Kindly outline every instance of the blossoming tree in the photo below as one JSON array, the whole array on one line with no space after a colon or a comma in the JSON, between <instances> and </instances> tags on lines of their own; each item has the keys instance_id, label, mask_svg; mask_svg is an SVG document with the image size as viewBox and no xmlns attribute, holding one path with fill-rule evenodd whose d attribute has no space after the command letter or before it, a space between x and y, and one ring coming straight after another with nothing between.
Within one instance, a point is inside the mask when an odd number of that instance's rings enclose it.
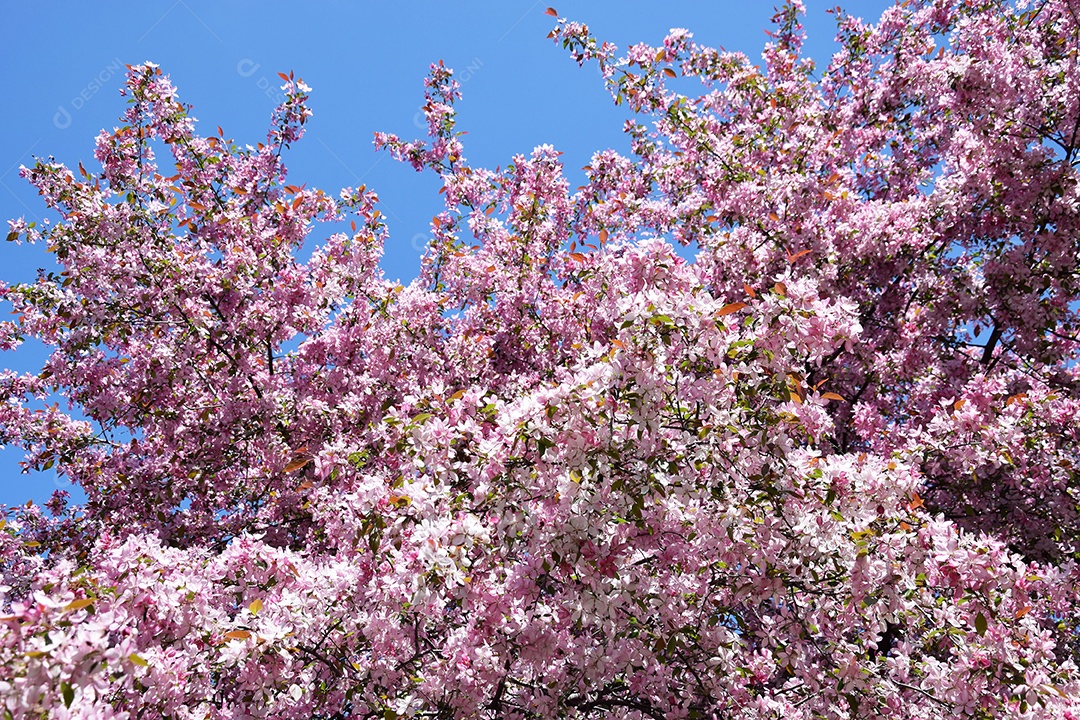
<instances>
[{"instance_id":1,"label":"blossoming tree","mask_svg":"<svg viewBox=\"0 0 1080 720\"><path fill-rule=\"evenodd\" d=\"M632 156L598 151L582 188L570 190L556 150L542 146L499 171L469 166L455 126L453 72L435 64L426 84L428 139L412 142L378 133L375 144L442 180L445 198L417 279L406 286L384 280L377 265L387 233L373 191L349 188L337 196L287 183L282 152L303 136L309 88L289 75L266 142L252 149L198 133L166 76L153 64L130 67L123 126L98 136L94 170L42 161L23 173L62 219L43 229L13 220L9 239L45 242L63 271L1 290L18 317L0 326L4 349L32 337L52 350L40 373L0 375L0 437L25 448L27 468L54 468L86 491L86 505L11 508L1 535L0 700L5 717L344 718L1080 718L1077 623L1080 541L1079 275L1080 21L1073 1L912 0L893 7L873 26L839 15L841 50L820 73L802 53L798 1L781 8L760 68L743 55L696 45L686 30L619 54L582 25L560 19L551 36L579 62L597 62L616 103L632 107ZM350 222L298 259L320 221ZM672 242L697 247L693 263L673 251Z\"/></svg>"}]
</instances>

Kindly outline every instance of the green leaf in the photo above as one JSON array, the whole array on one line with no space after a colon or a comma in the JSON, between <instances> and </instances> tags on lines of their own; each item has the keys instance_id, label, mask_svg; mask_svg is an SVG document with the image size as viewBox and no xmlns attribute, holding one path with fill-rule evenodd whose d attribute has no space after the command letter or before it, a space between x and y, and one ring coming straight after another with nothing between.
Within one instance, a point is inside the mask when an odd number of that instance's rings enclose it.
<instances>
[{"instance_id":1,"label":"green leaf","mask_svg":"<svg viewBox=\"0 0 1080 720\"><path fill-rule=\"evenodd\" d=\"M74 691L68 682L61 682L61 694L66 708L70 708L74 698Z\"/></svg>"},{"instance_id":2,"label":"green leaf","mask_svg":"<svg viewBox=\"0 0 1080 720\"><path fill-rule=\"evenodd\" d=\"M74 600L64 607L65 610L73 611L85 608L94 604L96 600L95 596Z\"/></svg>"},{"instance_id":3,"label":"green leaf","mask_svg":"<svg viewBox=\"0 0 1080 720\"><path fill-rule=\"evenodd\" d=\"M540 457L543 457L546 451L550 448L554 447L556 443L550 439L542 437L538 439L538 452Z\"/></svg>"},{"instance_id":4,"label":"green leaf","mask_svg":"<svg viewBox=\"0 0 1080 720\"><path fill-rule=\"evenodd\" d=\"M981 612L975 617L975 628L980 636L985 635L988 628L988 621L984 614Z\"/></svg>"},{"instance_id":5,"label":"green leaf","mask_svg":"<svg viewBox=\"0 0 1080 720\"><path fill-rule=\"evenodd\" d=\"M135 653L131 653L128 658L133 664L144 667L148 667L148 662L143 658L139 655Z\"/></svg>"}]
</instances>

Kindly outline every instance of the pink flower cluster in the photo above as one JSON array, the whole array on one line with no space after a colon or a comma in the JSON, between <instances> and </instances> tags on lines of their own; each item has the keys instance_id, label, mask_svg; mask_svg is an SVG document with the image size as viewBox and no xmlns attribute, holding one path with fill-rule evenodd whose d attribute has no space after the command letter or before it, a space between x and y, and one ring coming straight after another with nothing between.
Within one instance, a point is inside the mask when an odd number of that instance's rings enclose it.
<instances>
[{"instance_id":1,"label":"pink flower cluster","mask_svg":"<svg viewBox=\"0 0 1080 720\"><path fill-rule=\"evenodd\" d=\"M387 232L375 194L362 186L333 195L288 183L281 153L304 134L309 88L289 74L265 144L241 149L219 133L201 137L167 77L150 64L130 68L123 126L97 137L97 171L42 161L22 172L62 219L46 229L13 220L10 239L45 242L63 270L0 291L16 317L0 325L3 349L34 338L52 351L38 374L0 373L0 437L26 449L26 468L54 468L86 491L86 505L10 508L0 529L0 706L5 717L108 718L795 718L1016 718L1070 720L1080 717L1080 448L1078 123L1080 22L1067 0L1012 4L916 0L894 6L874 25L839 15L841 50L820 73L802 53L801 4L782 7L760 68L742 55L699 46L686 29L623 56L580 24L560 20L552 35L578 62L597 61L616 102L631 106L631 156L599 151L573 191L555 149L544 145L497 171L469 166L455 124L458 88L448 67L433 65L426 86L427 140L375 136L397 159L440 176L447 207L435 218L420 277L406 286L383 279L378 266ZM318 220L351 223L301 254ZM699 79L702 94L686 97L667 86L680 75ZM682 259L667 240L697 246L695 261Z\"/></svg>"}]
</instances>

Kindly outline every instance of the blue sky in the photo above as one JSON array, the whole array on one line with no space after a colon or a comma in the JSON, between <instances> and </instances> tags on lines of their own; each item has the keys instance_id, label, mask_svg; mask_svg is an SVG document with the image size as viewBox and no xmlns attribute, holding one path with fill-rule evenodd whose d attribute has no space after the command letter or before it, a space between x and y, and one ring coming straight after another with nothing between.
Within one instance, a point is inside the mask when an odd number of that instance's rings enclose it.
<instances>
[{"instance_id":1,"label":"blue sky","mask_svg":"<svg viewBox=\"0 0 1080 720\"><path fill-rule=\"evenodd\" d=\"M73 167L81 160L92 171L93 138L103 128L113 128L125 104L118 95L126 65L151 60L171 76L182 101L193 105L199 131L211 135L219 125L242 145L263 140L271 112L280 97L277 73L293 71L313 88L308 134L286 156L291 182L335 190L364 183L379 194L391 233L382 267L389 277L407 281L415 276L431 217L442 208L435 175L418 173L372 149L373 131L394 132L407 139L422 136L422 82L429 64L441 59L455 70L464 96L459 105L459 129L466 130L465 155L473 166L505 165L512 156L548 142L562 152L574 186L593 152L608 148L628 150L621 129L626 110L614 106L593 65L580 68L547 35L555 21L543 12L552 3L560 15L586 23L600 37L623 47L638 41L658 44L671 27L687 27L699 42L760 56L775 3L768 0L565 1L489 0L454 3L425 0L391 3L328 2L303 4L246 0L231 2L31 2L0 0L0 79L7 102L0 120L0 219L41 220L48 215L36 192L18 177L19 166L50 155ZM26 475L18 471L19 449L0 449L0 505L47 500L55 487L71 487L50 473ZM826 12L837 0L806 0L807 53L823 66L834 51L835 23ZM37 267L52 267L43 247L0 243L0 280L10 283L33 280ZM31 372L40 368L41 351L27 347L0 359L2 366ZM851 0L843 5L852 13L874 19L891 1Z\"/></svg>"}]
</instances>

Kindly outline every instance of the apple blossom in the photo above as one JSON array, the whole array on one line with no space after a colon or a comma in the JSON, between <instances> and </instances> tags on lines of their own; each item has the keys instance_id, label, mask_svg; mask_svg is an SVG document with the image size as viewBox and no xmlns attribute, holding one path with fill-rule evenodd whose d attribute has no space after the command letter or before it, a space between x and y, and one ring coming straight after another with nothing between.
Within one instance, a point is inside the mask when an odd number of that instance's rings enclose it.
<instances>
[{"instance_id":1,"label":"apple blossom","mask_svg":"<svg viewBox=\"0 0 1080 720\"><path fill-rule=\"evenodd\" d=\"M915 0L893 6L873 25L839 13L840 52L820 71L801 52L800 2L780 8L760 68L743 55L697 45L687 29L620 51L563 18L551 34L579 63L596 62L616 103L630 106L631 155L598 151L574 191L555 148L541 145L498 171L470 166L456 124L454 73L438 62L426 81L427 140L376 133L376 145L443 182L446 209L435 217L420 276L406 286L383 278L378 264L387 234L375 193L361 186L332 194L287 183L283 152L304 136L310 88L289 74L265 143L242 149L219 133L202 137L164 72L150 63L129 68L123 125L96 138L97 171L43 160L22 172L61 219L44 230L13 220L9 239L45 242L62 270L0 291L17 316L0 330L5 350L33 337L51 350L40 372L0 374L0 437L26 449L26 468L54 468L86 491L85 505L11 508L0 536L0 702L7 717L348 718L1079 718L1080 518L1076 148L1080 148L1080 22L1069 1ZM298 260L319 222L350 223ZM697 247L691 262L670 241Z\"/></svg>"}]
</instances>

